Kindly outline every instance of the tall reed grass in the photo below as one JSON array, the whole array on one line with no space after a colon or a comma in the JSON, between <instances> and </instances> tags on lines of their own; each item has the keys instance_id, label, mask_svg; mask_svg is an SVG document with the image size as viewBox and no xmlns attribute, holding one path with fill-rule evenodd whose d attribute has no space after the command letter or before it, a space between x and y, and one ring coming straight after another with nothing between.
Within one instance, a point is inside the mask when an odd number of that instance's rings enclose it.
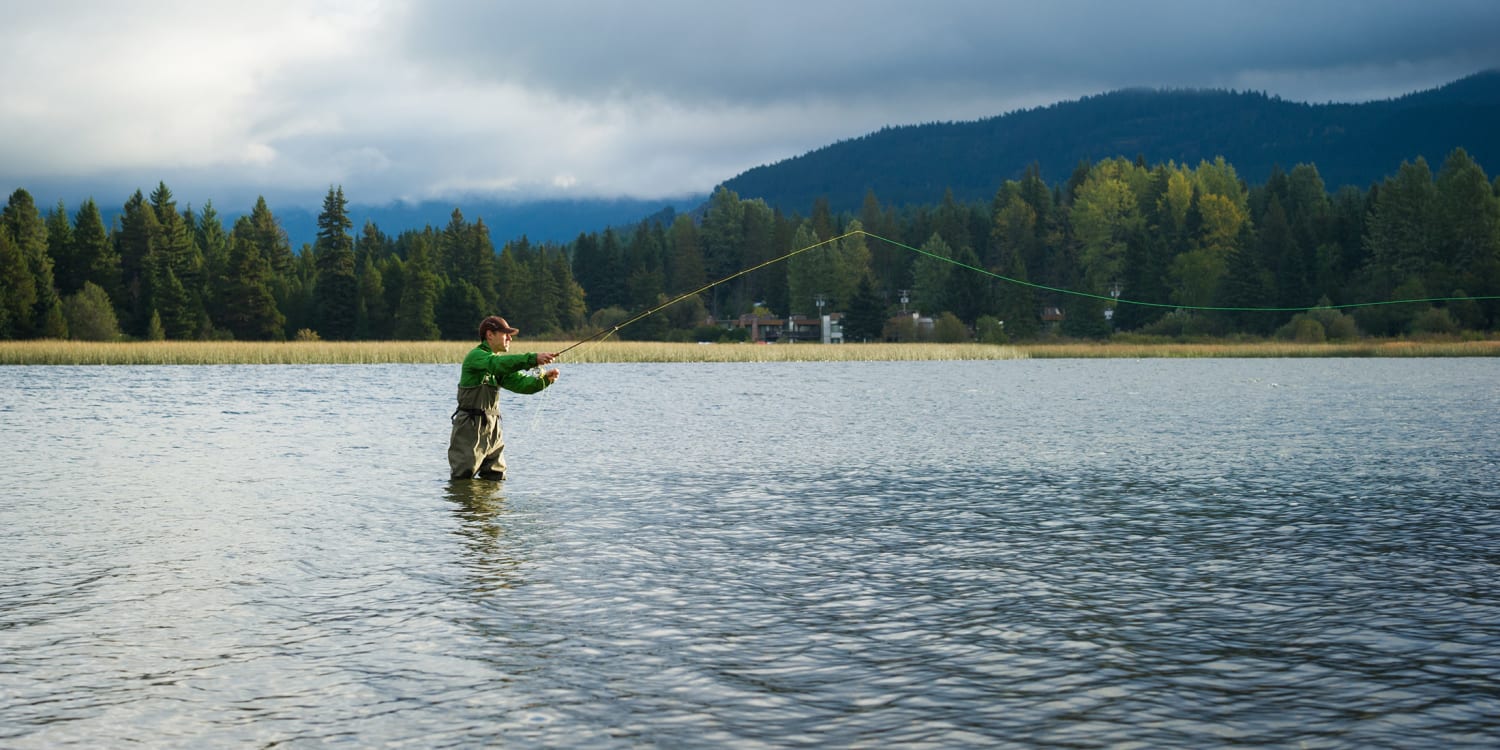
<instances>
[{"instance_id":1,"label":"tall reed grass","mask_svg":"<svg viewBox=\"0 0 1500 750\"><path fill-rule=\"evenodd\" d=\"M858 361L993 360L1036 358L1401 357L1449 357L1500 356L1500 340L1466 341L1412 341L1373 340L1347 343L1305 344L1284 342L1186 343L1049 343L1001 346L979 344L891 343L826 345L807 343L767 345L603 341L585 344L566 353L558 363ZM458 363L474 344L470 342L441 341L329 342L157 342L101 343L43 340L0 342L0 365L174 365ZM572 343L522 340L513 343L513 352L560 351Z\"/></svg>"}]
</instances>

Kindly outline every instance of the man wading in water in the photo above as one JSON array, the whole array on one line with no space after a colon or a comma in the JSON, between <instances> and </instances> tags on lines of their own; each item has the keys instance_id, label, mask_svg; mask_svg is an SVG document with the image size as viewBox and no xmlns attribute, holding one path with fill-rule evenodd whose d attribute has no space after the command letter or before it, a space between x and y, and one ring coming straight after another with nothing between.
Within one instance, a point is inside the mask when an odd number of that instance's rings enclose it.
<instances>
[{"instance_id":1,"label":"man wading in water","mask_svg":"<svg viewBox=\"0 0 1500 750\"><path fill-rule=\"evenodd\" d=\"M477 475L480 479L501 480L505 478L506 463L498 403L499 388L523 394L534 394L553 384L559 375L558 369L548 370L539 377L523 374L523 370L548 364L557 357L552 353L508 354L512 336L519 332L499 316L488 316L480 324L478 330L481 341L463 360L457 395L458 406L451 418L453 424L448 453L452 480L471 479Z\"/></svg>"}]
</instances>

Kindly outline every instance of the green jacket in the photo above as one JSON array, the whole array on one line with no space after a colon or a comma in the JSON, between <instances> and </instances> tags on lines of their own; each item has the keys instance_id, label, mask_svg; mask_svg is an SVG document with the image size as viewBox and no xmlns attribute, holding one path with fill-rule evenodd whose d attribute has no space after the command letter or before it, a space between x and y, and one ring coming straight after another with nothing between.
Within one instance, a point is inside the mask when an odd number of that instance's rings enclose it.
<instances>
[{"instance_id":1,"label":"green jacket","mask_svg":"<svg viewBox=\"0 0 1500 750\"><path fill-rule=\"evenodd\" d=\"M482 385L496 386L516 393L527 394L537 393L547 387L547 381L541 378L528 375L521 371L537 366L537 357L536 353L512 354L495 354L486 343L480 343L463 359L459 388L470 388Z\"/></svg>"}]
</instances>

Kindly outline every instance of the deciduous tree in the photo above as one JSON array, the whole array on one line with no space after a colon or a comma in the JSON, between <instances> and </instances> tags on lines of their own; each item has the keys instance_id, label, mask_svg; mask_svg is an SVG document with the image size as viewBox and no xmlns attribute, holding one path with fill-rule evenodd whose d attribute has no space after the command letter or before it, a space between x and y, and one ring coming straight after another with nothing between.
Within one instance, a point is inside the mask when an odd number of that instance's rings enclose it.
<instances>
[{"instance_id":1,"label":"deciduous tree","mask_svg":"<svg viewBox=\"0 0 1500 750\"><path fill-rule=\"evenodd\" d=\"M116 341L121 335L113 306L105 290L91 281L85 281L80 290L64 298L63 306L70 337L77 340L92 341Z\"/></svg>"}]
</instances>

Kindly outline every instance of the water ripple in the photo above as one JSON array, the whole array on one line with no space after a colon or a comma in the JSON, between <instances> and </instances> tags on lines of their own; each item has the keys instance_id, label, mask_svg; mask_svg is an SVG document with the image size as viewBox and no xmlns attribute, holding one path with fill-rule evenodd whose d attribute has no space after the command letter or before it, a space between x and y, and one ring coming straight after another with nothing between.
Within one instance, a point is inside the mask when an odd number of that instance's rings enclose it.
<instances>
[{"instance_id":1,"label":"water ripple","mask_svg":"<svg viewBox=\"0 0 1500 750\"><path fill-rule=\"evenodd\" d=\"M926 747L1489 746L1500 732L1499 459L1487 429L1500 400L1491 363L1322 362L998 363L570 368L568 389L507 403L514 478L508 483L444 482L441 451L453 368L19 368L1 373L23 398L0 413L0 427L30 439L6 444L0 522L0 745L27 748L70 744L535 746ZM83 418L46 414L25 400L62 376L84 386Z\"/></svg>"}]
</instances>

